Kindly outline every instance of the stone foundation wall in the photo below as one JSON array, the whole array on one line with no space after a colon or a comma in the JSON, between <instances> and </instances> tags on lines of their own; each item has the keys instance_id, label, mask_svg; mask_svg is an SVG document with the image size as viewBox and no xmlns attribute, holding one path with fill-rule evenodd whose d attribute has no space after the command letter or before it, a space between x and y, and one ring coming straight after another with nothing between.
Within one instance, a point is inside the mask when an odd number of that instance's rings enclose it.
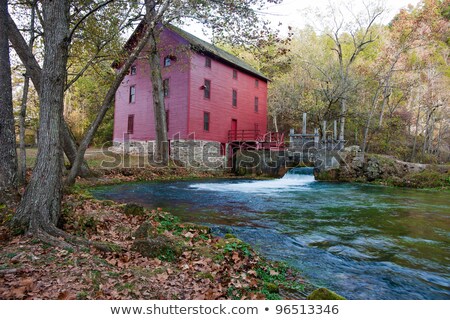
<instances>
[{"instance_id":1,"label":"stone foundation wall","mask_svg":"<svg viewBox=\"0 0 450 320\"><path fill-rule=\"evenodd\" d=\"M220 142L216 142L200 140L173 140L170 145L170 155L172 160L177 161L183 164L183 166L188 167L211 169L225 169L226 158L221 151L222 146Z\"/></svg>"},{"instance_id":2,"label":"stone foundation wall","mask_svg":"<svg viewBox=\"0 0 450 320\"><path fill-rule=\"evenodd\" d=\"M281 177L288 171L288 167L286 153L282 151L258 150L260 151L252 150L238 150L236 154L233 165L233 169L237 175L250 175L259 176L261 175L275 177Z\"/></svg>"},{"instance_id":3,"label":"stone foundation wall","mask_svg":"<svg viewBox=\"0 0 450 320\"><path fill-rule=\"evenodd\" d=\"M226 166L226 156L222 154L222 147L220 142L197 140L174 140L170 142L170 158L177 164L183 167L190 168L196 168L204 170L223 170ZM130 141L128 142L114 142L113 146L109 149L112 152L120 154L140 155L146 157L153 154L155 150L155 141Z\"/></svg>"}]
</instances>

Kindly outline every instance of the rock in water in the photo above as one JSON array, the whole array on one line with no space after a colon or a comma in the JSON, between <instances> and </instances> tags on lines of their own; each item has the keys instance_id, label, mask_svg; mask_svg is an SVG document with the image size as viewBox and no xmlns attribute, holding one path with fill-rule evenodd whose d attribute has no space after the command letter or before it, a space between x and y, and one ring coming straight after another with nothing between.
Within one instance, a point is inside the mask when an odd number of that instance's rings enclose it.
<instances>
[{"instance_id":1,"label":"rock in water","mask_svg":"<svg viewBox=\"0 0 450 320\"><path fill-rule=\"evenodd\" d=\"M345 298L341 296L336 293L325 288L319 288L312 292L307 298L307 300L346 300Z\"/></svg>"}]
</instances>

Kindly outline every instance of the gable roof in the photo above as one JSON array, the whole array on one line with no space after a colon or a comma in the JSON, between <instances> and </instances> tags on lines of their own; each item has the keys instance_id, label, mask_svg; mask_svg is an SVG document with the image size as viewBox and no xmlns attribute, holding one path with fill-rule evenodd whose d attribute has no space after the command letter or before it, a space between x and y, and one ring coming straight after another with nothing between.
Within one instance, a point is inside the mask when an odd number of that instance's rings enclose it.
<instances>
[{"instance_id":1,"label":"gable roof","mask_svg":"<svg viewBox=\"0 0 450 320\"><path fill-rule=\"evenodd\" d=\"M209 55L212 55L214 58L243 71L254 75L264 80L268 81L269 79L263 74L251 66L247 63L235 56L222 49L199 38L179 28L172 25L168 25L165 27L174 32L180 36L184 39L189 42L193 50Z\"/></svg>"},{"instance_id":2,"label":"gable roof","mask_svg":"<svg viewBox=\"0 0 450 320\"><path fill-rule=\"evenodd\" d=\"M266 81L271 80L266 76L257 70L244 61L220 48L203 40L179 28L169 24L165 26L165 27L181 37L189 43L192 50L211 56L216 59L235 68L255 76ZM130 51L137 45L137 40L145 32L147 25L143 20L137 27L125 45L126 50ZM112 65L116 68L120 66L120 62L116 62Z\"/></svg>"}]
</instances>

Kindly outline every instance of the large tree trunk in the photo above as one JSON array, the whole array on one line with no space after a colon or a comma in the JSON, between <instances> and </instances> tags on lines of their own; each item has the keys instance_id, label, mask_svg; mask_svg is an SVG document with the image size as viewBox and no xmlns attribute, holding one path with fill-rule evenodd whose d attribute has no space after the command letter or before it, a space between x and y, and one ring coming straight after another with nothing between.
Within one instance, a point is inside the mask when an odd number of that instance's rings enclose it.
<instances>
[{"instance_id":1,"label":"large tree trunk","mask_svg":"<svg viewBox=\"0 0 450 320\"><path fill-rule=\"evenodd\" d=\"M42 70L25 40L22 36L13 19L8 14L8 35L14 49L20 58L26 69L27 76L29 75L38 94L41 92L41 86ZM62 136L63 134L63 148L66 155L73 168L77 151L77 146L73 134L63 119ZM80 176L90 176L90 170L86 162L84 160L80 171Z\"/></svg>"},{"instance_id":2,"label":"large tree trunk","mask_svg":"<svg viewBox=\"0 0 450 320\"><path fill-rule=\"evenodd\" d=\"M156 136L156 149L154 153L154 158L163 165L167 165L169 153L168 146L168 139L166 121L166 114L164 96L163 83L161 73L161 61L159 51L157 47L157 41L155 33L152 33L150 40L150 53L149 60L151 71L151 77L153 100L153 105L155 122Z\"/></svg>"},{"instance_id":3,"label":"large tree trunk","mask_svg":"<svg viewBox=\"0 0 450 320\"><path fill-rule=\"evenodd\" d=\"M25 137L26 129L26 115L28 96L29 87L29 83L30 79L28 75L25 75L24 78L23 95L22 97L21 108L19 116L19 135L20 155L20 159L19 182L22 186L26 181L26 158L27 160L26 151Z\"/></svg>"},{"instance_id":4,"label":"large tree trunk","mask_svg":"<svg viewBox=\"0 0 450 320\"><path fill-rule=\"evenodd\" d=\"M14 120L12 97L11 70L10 66L7 17L8 15L7 0L0 0L0 197L14 191L17 187L17 161L16 142Z\"/></svg>"},{"instance_id":5,"label":"large tree trunk","mask_svg":"<svg viewBox=\"0 0 450 320\"><path fill-rule=\"evenodd\" d=\"M25 184L26 180L26 147L25 143L26 129L26 114L27 108L30 77L28 74L25 74L24 79L23 95L22 97L21 108L19 117L20 129L19 139L20 143L20 159L19 182L21 184ZM31 13L30 26L28 46L31 53L33 50L35 31L35 3L32 3L31 8Z\"/></svg>"},{"instance_id":6,"label":"large tree trunk","mask_svg":"<svg viewBox=\"0 0 450 320\"><path fill-rule=\"evenodd\" d=\"M69 1L61 1L42 0L45 51L41 82L40 99L40 119L38 149L37 160L30 183L27 188L14 218L15 223L26 229L32 234L39 234L43 232L49 232L55 228L60 216L62 192L62 158L61 137L64 89L68 54L69 16Z\"/></svg>"}]
</instances>

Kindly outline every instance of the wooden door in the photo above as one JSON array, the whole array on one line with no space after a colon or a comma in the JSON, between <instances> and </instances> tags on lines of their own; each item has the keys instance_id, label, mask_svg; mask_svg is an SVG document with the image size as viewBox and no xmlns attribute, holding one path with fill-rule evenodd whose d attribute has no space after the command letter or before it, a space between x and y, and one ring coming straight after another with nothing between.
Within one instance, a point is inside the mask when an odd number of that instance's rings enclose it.
<instances>
[{"instance_id":1,"label":"wooden door","mask_svg":"<svg viewBox=\"0 0 450 320\"><path fill-rule=\"evenodd\" d=\"M232 140L237 140L237 119L232 119L231 126L231 132Z\"/></svg>"}]
</instances>

